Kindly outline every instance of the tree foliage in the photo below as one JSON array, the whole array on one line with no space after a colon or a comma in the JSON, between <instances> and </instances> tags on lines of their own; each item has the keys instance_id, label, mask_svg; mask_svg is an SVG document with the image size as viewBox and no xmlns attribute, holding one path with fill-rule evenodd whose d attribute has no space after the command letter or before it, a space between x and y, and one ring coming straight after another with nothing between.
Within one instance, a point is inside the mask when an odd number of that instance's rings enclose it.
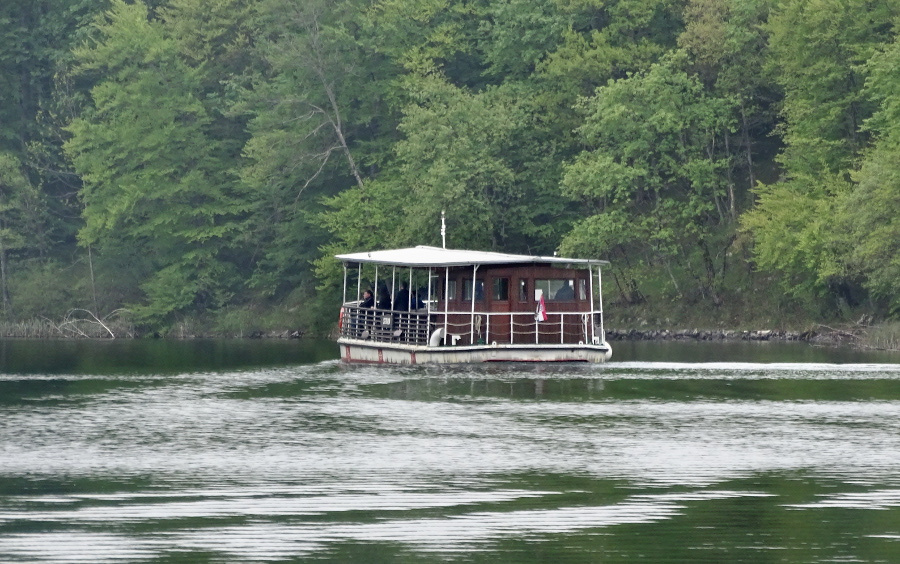
<instances>
[{"instance_id":1,"label":"tree foliage","mask_svg":"<svg viewBox=\"0 0 900 564\"><path fill-rule=\"evenodd\" d=\"M849 238L849 266L865 277L867 287L887 303L893 316L900 314L900 99L896 96L900 89L900 39L895 38L893 43L870 59L866 66L869 73L866 91L877 105L877 109L866 125L875 136L875 142L865 153L860 169L854 175L855 187L843 203L842 213Z\"/></svg>"},{"instance_id":2,"label":"tree foliage","mask_svg":"<svg viewBox=\"0 0 900 564\"><path fill-rule=\"evenodd\" d=\"M732 126L732 108L729 101L705 95L701 83L679 67L683 56L673 56L653 65L647 72L610 82L584 103L585 121L579 132L590 149L582 153L566 169L562 184L569 194L582 199L598 214L581 222L566 239L564 248L594 254L607 254L616 249L625 254L649 250L653 256L667 264L678 257L687 245L709 246L715 226L728 222L724 169L729 166L720 141ZM712 264L703 290L715 292L719 283Z\"/></svg>"},{"instance_id":3,"label":"tree foliage","mask_svg":"<svg viewBox=\"0 0 900 564\"><path fill-rule=\"evenodd\" d=\"M806 173L835 172L848 169L865 140L860 129L864 120L871 115L872 107L863 92L865 64L879 46L890 39L892 21L900 9L893 0L785 0L772 15L768 25L770 33L770 65L780 86L784 89L785 97L782 113L785 120L784 140L786 147L781 159L789 173Z\"/></svg>"},{"instance_id":4,"label":"tree foliage","mask_svg":"<svg viewBox=\"0 0 900 564\"><path fill-rule=\"evenodd\" d=\"M93 106L72 122L66 149L85 185L82 191L85 225L78 234L83 244L113 251L151 255L153 268L143 286L149 302L138 312L153 321L193 306L222 305L233 280L222 254L237 230L236 218L247 208L221 160L224 156L208 130L212 121L201 99L202 72L179 57L179 47L160 22L151 19L146 6L118 1L94 23L96 34L92 41L75 50L83 72L98 72L104 76L91 90Z\"/></svg>"},{"instance_id":5,"label":"tree foliage","mask_svg":"<svg viewBox=\"0 0 900 564\"><path fill-rule=\"evenodd\" d=\"M555 252L613 259L613 286L622 302L709 304L714 309L774 279L788 299L827 314L839 302L900 316L899 254L900 60L897 38L900 8L891 0L40 0L4 3L0 12L0 238L6 310L16 316L16 292L27 315L39 314L36 286L63 272L68 278L47 308L68 309L63 299L104 309L132 305L148 327L163 329L183 316L280 303L335 283L335 252L439 242L440 212L446 211L450 246L548 254Z\"/></svg>"},{"instance_id":6,"label":"tree foliage","mask_svg":"<svg viewBox=\"0 0 900 564\"><path fill-rule=\"evenodd\" d=\"M789 0L781 4L768 22L771 38L769 65L784 90L782 113L784 150L779 157L785 172L784 180L757 188L758 204L744 216L744 225L755 241L755 256L758 266L782 274L782 285L792 293L805 292L818 297L857 285L878 269L860 228L871 233L877 232L872 223L891 213L891 202L882 198L864 202L861 195L873 190L871 179L885 171L870 161L856 174L856 163L867 146L872 129L864 127L876 107L877 93L886 83L876 80L868 91L864 86L870 58L895 35L893 24L900 13L895 2L876 0ZM847 219L856 238L848 237L843 210L864 223ZM870 158L878 158L882 148L869 149ZM861 285L885 289L871 279ZM882 147L891 145L886 137L877 143ZM860 185L850 181L855 174ZM895 92L886 98L893 100Z\"/></svg>"},{"instance_id":7,"label":"tree foliage","mask_svg":"<svg viewBox=\"0 0 900 564\"><path fill-rule=\"evenodd\" d=\"M45 230L45 208L42 201L42 195L30 181L25 173L21 162L12 153L4 152L0 154L0 311L7 317L13 312L9 289L9 281L11 274L10 260L12 255L25 253L29 250L43 247L42 235Z\"/></svg>"}]
</instances>

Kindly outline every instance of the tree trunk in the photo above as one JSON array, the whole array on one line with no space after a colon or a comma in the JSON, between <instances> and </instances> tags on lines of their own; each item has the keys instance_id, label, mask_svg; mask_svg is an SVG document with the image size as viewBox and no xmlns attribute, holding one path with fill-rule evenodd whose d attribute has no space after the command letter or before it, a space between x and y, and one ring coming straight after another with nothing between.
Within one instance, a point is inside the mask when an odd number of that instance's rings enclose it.
<instances>
[{"instance_id":1,"label":"tree trunk","mask_svg":"<svg viewBox=\"0 0 900 564\"><path fill-rule=\"evenodd\" d=\"M753 167L752 146L749 131L748 119L746 114L746 110L742 102L741 107L742 133L745 149L748 169L749 187L751 190L755 185L755 180Z\"/></svg>"}]
</instances>

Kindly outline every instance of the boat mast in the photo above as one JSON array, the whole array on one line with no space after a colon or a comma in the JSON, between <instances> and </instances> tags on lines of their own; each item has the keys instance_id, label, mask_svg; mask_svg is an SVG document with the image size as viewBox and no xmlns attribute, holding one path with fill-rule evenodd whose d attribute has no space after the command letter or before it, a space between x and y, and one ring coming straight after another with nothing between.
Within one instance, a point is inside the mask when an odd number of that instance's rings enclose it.
<instances>
[{"instance_id":1,"label":"boat mast","mask_svg":"<svg viewBox=\"0 0 900 564\"><path fill-rule=\"evenodd\" d=\"M444 301L445 305L444 314L444 327L443 331L444 345L447 345L449 336L448 333L448 325L449 313L448 309L449 305L449 267L445 267L445 277L444 288L445 292ZM445 210L441 210L441 228L442 248L446 249L446 231Z\"/></svg>"}]
</instances>

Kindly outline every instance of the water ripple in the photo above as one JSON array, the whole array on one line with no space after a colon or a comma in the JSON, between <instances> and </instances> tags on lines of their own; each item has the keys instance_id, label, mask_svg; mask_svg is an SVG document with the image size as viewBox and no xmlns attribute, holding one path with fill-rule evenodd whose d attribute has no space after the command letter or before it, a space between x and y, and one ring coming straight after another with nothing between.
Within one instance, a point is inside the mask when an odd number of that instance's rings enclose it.
<instances>
[{"instance_id":1,"label":"water ripple","mask_svg":"<svg viewBox=\"0 0 900 564\"><path fill-rule=\"evenodd\" d=\"M759 561L776 552L785 561L892 561L900 506L900 365L869 363L838 364L623 362L602 366L374 367L327 362L289 367L166 374L0 375L0 561L87 562L147 561L181 554L234 562L305 558L355 562L353 546L382 547L381 561L413 561L422 553L462 560L536 562L538 544L598 561L676 560Z\"/></svg>"}]
</instances>

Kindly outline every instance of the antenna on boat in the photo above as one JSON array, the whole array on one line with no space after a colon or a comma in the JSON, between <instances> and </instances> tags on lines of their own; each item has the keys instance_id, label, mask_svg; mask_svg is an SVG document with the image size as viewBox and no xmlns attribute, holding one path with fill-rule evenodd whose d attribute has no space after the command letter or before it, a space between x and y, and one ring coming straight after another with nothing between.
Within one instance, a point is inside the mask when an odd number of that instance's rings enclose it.
<instances>
[{"instance_id":1,"label":"antenna on boat","mask_svg":"<svg viewBox=\"0 0 900 564\"><path fill-rule=\"evenodd\" d=\"M446 211L442 210L441 215L441 229L442 245L445 250L446 248L446 231L445 212Z\"/></svg>"}]
</instances>

